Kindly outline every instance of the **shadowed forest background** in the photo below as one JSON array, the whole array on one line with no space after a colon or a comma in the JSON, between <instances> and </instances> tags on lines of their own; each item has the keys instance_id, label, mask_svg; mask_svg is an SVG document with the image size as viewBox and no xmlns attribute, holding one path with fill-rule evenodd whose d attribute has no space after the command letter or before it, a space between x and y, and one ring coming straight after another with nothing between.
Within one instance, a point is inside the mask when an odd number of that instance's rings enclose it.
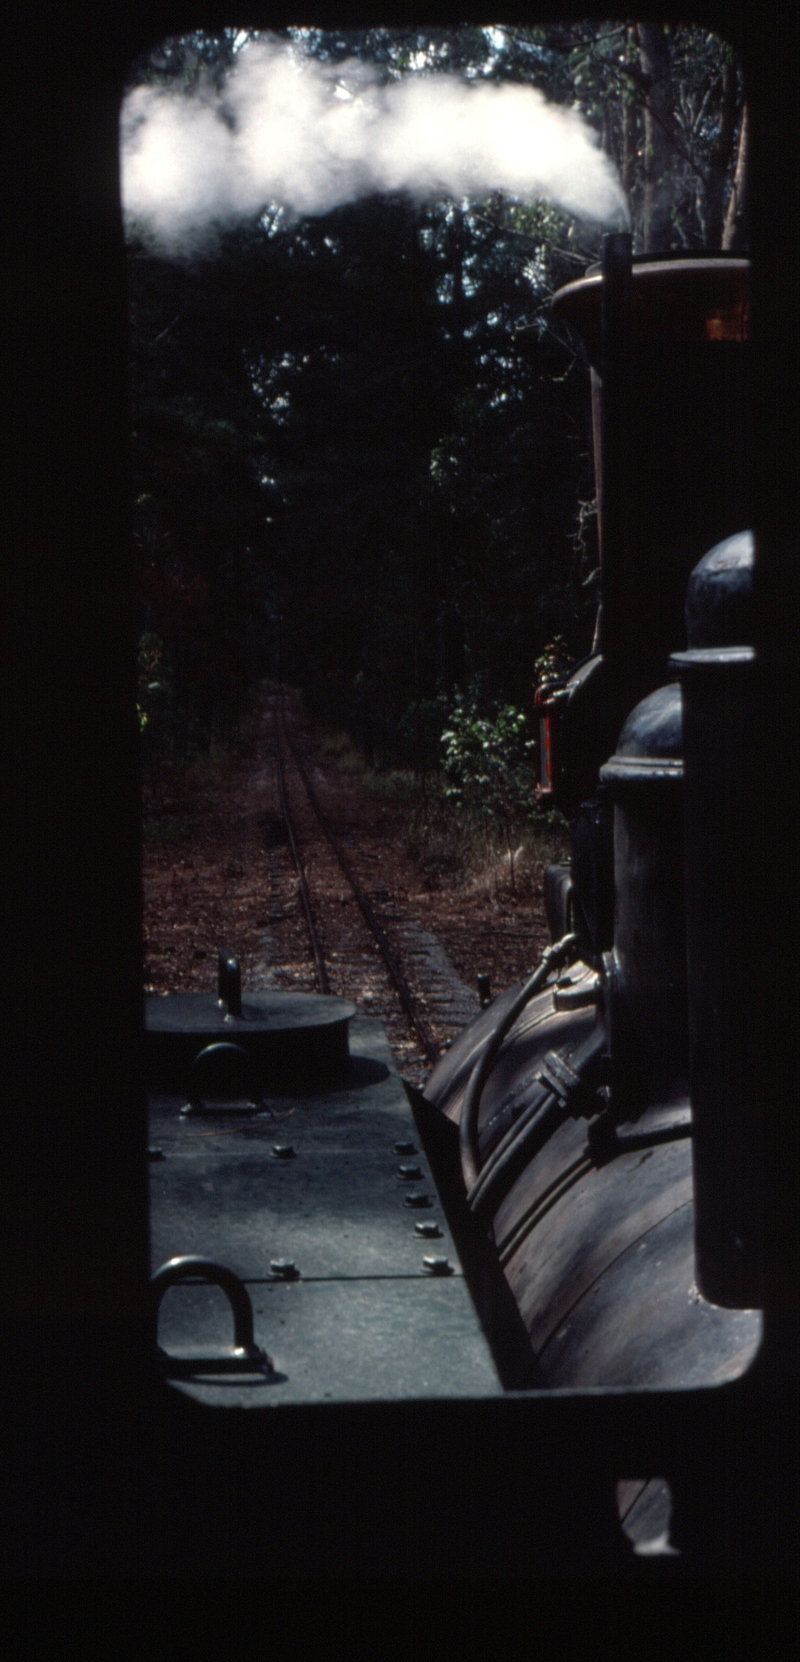
<instances>
[{"instance_id":1,"label":"shadowed forest background","mask_svg":"<svg viewBox=\"0 0 800 1662\"><path fill-rule=\"evenodd\" d=\"M415 202L404 196L373 196L318 217L292 218L278 205L218 234L202 254L165 256L141 226L129 226L132 447L140 677L139 706L146 756L168 765L236 732L264 677L302 688L310 717L351 732L371 767L433 767L456 693L468 695L476 712L507 703L527 711L546 657L578 660L590 650L596 610L597 549L586 366L581 343L549 319L549 297L601 257L601 229L545 205L522 205L498 193L481 200ZM547 28L283 32L323 61L367 60L386 78L434 72L533 84L551 100L580 108L617 165L630 208L635 252L734 249L746 246L747 113L740 73L725 44L701 29L624 23ZM129 86L152 82L190 93L220 84L253 32L230 30L169 41L130 67Z\"/></svg>"}]
</instances>

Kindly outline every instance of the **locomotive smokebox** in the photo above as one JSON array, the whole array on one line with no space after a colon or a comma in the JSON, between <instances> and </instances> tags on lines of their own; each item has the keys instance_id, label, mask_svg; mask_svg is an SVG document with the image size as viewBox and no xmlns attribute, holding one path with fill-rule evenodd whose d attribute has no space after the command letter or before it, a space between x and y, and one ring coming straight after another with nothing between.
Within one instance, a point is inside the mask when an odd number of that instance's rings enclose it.
<instances>
[{"instance_id":1,"label":"locomotive smokebox","mask_svg":"<svg viewBox=\"0 0 800 1662\"><path fill-rule=\"evenodd\" d=\"M605 267L562 289L553 301L554 313L580 330L591 366L593 428L602 573L602 653L611 663L652 669L663 680L669 654L683 638L685 589L699 552L751 523L751 446L749 408L749 261L741 257L633 258L626 268L624 236L609 237Z\"/></svg>"},{"instance_id":2,"label":"locomotive smokebox","mask_svg":"<svg viewBox=\"0 0 800 1662\"><path fill-rule=\"evenodd\" d=\"M668 679L668 657L683 645L685 590L699 553L751 524L751 423L748 259L722 256L632 257L628 235L606 237L603 265L555 294L553 314L579 331L589 359L601 567L600 651L572 677L559 706L561 752L567 760L553 795L569 816L594 792L598 768L611 753L622 724L632 706Z\"/></svg>"}]
</instances>

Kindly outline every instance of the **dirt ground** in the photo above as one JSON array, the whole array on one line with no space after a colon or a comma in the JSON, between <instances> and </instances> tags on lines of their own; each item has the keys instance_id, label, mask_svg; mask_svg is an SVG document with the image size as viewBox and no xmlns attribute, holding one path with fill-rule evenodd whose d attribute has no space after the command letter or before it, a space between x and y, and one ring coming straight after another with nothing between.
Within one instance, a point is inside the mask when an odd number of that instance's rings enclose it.
<instances>
[{"instance_id":1,"label":"dirt ground","mask_svg":"<svg viewBox=\"0 0 800 1662\"><path fill-rule=\"evenodd\" d=\"M314 991L316 983L294 872L279 813L272 715L266 704L247 755L220 777L196 778L182 789L145 790L143 859L145 990L149 993L200 991L215 985L217 951L224 947L241 959L243 987L281 986ZM322 752L294 703L287 708L287 734L304 750L318 795L390 940L400 947L414 929L420 939L441 943L457 982L474 993L478 973L489 973L494 994L533 969L548 939L542 904L541 869L529 869L516 898L488 872L470 881L426 866L424 854L412 859L408 808ZM422 1060L340 870L314 820L294 768L287 766L287 789L329 967L331 990L354 999L361 1013L381 1016L404 1071L419 1074ZM420 970L404 969L441 1049L464 1021L437 1016L426 995L424 953Z\"/></svg>"}]
</instances>

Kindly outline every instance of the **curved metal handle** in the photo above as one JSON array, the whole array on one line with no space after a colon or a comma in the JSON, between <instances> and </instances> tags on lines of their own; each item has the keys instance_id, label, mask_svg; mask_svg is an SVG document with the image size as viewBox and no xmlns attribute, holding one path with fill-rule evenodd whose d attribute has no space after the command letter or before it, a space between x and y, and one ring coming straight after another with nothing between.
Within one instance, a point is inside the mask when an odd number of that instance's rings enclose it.
<instances>
[{"instance_id":1,"label":"curved metal handle","mask_svg":"<svg viewBox=\"0 0 800 1662\"><path fill-rule=\"evenodd\" d=\"M150 1317L152 1342L157 1352L168 1361L172 1359L158 1347L158 1320L161 1301L169 1287L179 1284L209 1284L219 1286L228 1298L232 1309L234 1326L234 1343L231 1354L236 1359L272 1368L267 1353L255 1344L252 1306L247 1288L237 1275L227 1267L199 1256L188 1255L174 1258L162 1265L152 1276L150 1286L151 1300Z\"/></svg>"},{"instance_id":2,"label":"curved metal handle","mask_svg":"<svg viewBox=\"0 0 800 1662\"><path fill-rule=\"evenodd\" d=\"M218 1069L220 1063L226 1064L229 1070L235 1068L244 1074L250 1105L256 1111L261 1104L252 1088L254 1068L251 1056L243 1047L230 1041L220 1041L207 1046L196 1055L191 1065L188 1095L188 1101L181 1111L183 1115L206 1112L204 1097L208 1090L206 1075Z\"/></svg>"}]
</instances>

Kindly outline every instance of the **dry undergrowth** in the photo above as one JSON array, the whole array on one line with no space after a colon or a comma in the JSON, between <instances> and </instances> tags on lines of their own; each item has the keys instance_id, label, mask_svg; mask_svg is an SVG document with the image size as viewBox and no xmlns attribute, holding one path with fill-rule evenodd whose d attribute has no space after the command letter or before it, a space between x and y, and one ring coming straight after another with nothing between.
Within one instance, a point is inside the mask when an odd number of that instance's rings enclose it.
<instances>
[{"instance_id":1,"label":"dry undergrowth","mask_svg":"<svg viewBox=\"0 0 800 1662\"><path fill-rule=\"evenodd\" d=\"M476 812L457 808L444 795L441 778L432 774L419 776L406 772L371 773L365 770L362 761L360 770L351 764L342 771L360 772L363 785L381 799L405 806L407 817L406 851L420 870L425 888L458 888L474 896L485 895L509 902L534 900L541 896L545 866L569 859L569 836L566 826L531 823L522 813L512 829L512 851L510 857L504 833Z\"/></svg>"},{"instance_id":2,"label":"dry undergrowth","mask_svg":"<svg viewBox=\"0 0 800 1662\"><path fill-rule=\"evenodd\" d=\"M298 717L297 733L325 786L330 811L362 879L390 894L399 917L412 917L443 944L461 980L473 988L477 973L490 972L496 992L532 970L548 940L542 898L543 866L566 858L566 837L556 829L521 823L514 838L515 893L511 889L508 857L498 832L477 816L456 812L433 777L398 771L371 771L346 735L321 734L315 739ZM144 792L145 985L152 992L200 990L213 978L216 950L222 945L240 955L247 978L258 971L273 904L263 821L274 791L272 751L262 724L261 736L192 760L184 768L146 781ZM295 954L305 951L300 923Z\"/></svg>"}]
</instances>

